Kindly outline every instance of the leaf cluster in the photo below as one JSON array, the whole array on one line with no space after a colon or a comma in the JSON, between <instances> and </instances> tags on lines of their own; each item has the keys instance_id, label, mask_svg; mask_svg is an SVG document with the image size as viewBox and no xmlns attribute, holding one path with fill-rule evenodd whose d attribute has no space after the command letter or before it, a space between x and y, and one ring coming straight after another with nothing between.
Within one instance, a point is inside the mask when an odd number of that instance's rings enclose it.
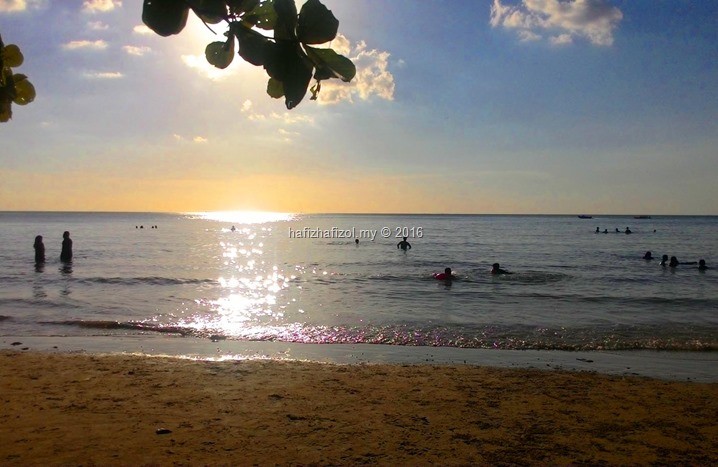
<instances>
[{"instance_id":1,"label":"leaf cluster","mask_svg":"<svg viewBox=\"0 0 718 467\"><path fill-rule=\"evenodd\" d=\"M14 74L12 68L16 68L23 64L24 58L18 46L14 44L4 45L0 35L0 123L8 122L12 117L12 103L19 105L25 105L33 101L36 95L35 89L28 79L26 75L18 73Z\"/></svg>"},{"instance_id":2,"label":"leaf cluster","mask_svg":"<svg viewBox=\"0 0 718 467\"><path fill-rule=\"evenodd\" d=\"M298 13L294 0L144 0L142 18L144 23L157 34L165 37L180 33L185 27L190 10L207 25L225 22L228 28L224 35L227 40L212 42L206 46L205 55L209 63L222 70L231 64L236 51L241 58L256 66L262 66L269 76L267 92L273 98L284 98L287 109L295 108L304 98L312 78L317 82L311 88L312 100L316 99L321 87L321 80L337 78L345 82L351 81L356 73L355 65L347 58L328 48L318 48L312 46L329 42L336 38L339 22L319 0L308 0ZM273 38L263 34L258 30L273 31Z\"/></svg>"}]
</instances>

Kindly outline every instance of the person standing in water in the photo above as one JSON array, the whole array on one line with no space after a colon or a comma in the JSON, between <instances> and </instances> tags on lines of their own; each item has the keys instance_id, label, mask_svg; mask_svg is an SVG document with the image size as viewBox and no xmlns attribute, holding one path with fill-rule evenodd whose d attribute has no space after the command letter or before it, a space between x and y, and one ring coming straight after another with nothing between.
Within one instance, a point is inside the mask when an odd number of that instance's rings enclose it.
<instances>
[{"instance_id":1,"label":"person standing in water","mask_svg":"<svg viewBox=\"0 0 718 467\"><path fill-rule=\"evenodd\" d=\"M403 237L403 240L401 241L397 244L397 248L400 248L405 251L412 248L410 243L407 241L407 237Z\"/></svg>"},{"instance_id":2,"label":"person standing in water","mask_svg":"<svg viewBox=\"0 0 718 467\"><path fill-rule=\"evenodd\" d=\"M40 235L36 235L34 244L35 256L35 263L40 264L45 262L45 249L43 241L43 237Z\"/></svg>"},{"instance_id":3,"label":"person standing in water","mask_svg":"<svg viewBox=\"0 0 718 467\"><path fill-rule=\"evenodd\" d=\"M71 262L73 254L72 247L72 240L70 239L70 235L69 231L65 231L63 234L62 248L60 258L62 262Z\"/></svg>"}]
</instances>

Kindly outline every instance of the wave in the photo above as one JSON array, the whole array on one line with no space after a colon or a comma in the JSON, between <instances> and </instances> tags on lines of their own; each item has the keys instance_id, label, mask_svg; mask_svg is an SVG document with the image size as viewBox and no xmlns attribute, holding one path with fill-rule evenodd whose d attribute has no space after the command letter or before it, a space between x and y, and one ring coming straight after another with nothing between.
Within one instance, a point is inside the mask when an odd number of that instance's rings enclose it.
<instances>
[{"instance_id":1,"label":"wave","mask_svg":"<svg viewBox=\"0 0 718 467\"><path fill-rule=\"evenodd\" d=\"M707 327L686 327L676 332L676 328L627 326L598 330L594 328L558 329L522 326L485 326L471 329L445 326L415 327L408 325L362 326L329 326L296 324L279 326L249 326L244 330L228 333L217 327L198 328L189 326L151 322L127 322L92 320L66 320L42 323L100 330L122 330L176 335L216 340L263 341L314 344L364 344L509 350L606 351L646 350L659 351L718 351L718 329Z\"/></svg>"},{"instance_id":2,"label":"wave","mask_svg":"<svg viewBox=\"0 0 718 467\"><path fill-rule=\"evenodd\" d=\"M79 283L89 283L121 285L170 285L203 284L217 284L218 282L212 279L188 279L151 276L149 277L99 277L83 278L76 281Z\"/></svg>"}]
</instances>

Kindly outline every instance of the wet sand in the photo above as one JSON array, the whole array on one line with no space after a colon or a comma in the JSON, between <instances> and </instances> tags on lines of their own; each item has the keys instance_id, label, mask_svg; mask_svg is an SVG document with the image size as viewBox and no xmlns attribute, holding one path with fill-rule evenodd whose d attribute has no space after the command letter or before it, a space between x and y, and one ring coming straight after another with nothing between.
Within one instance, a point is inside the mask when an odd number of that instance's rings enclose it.
<instances>
[{"instance_id":1,"label":"wet sand","mask_svg":"<svg viewBox=\"0 0 718 467\"><path fill-rule=\"evenodd\" d=\"M376 464L389 465L562 464L577 463L718 465L718 385L561 371L494 368L459 365L342 365L271 361L208 362L155 357L0 351L0 465L92 464L105 465L287 465L339 465Z\"/></svg>"}]
</instances>

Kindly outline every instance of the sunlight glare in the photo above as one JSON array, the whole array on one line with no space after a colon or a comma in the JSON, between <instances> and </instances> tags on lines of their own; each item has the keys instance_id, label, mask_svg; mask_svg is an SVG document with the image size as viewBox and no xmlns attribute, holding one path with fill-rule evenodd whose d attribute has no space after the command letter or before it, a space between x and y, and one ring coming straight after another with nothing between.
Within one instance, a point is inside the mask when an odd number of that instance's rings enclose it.
<instances>
[{"instance_id":1,"label":"sunlight glare","mask_svg":"<svg viewBox=\"0 0 718 467\"><path fill-rule=\"evenodd\" d=\"M217 211L215 212L192 212L186 214L197 216L204 219L230 223L245 224L260 224L276 222L291 221L297 216L292 213L284 213L264 211Z\"/></svg>"}]
</instances>

